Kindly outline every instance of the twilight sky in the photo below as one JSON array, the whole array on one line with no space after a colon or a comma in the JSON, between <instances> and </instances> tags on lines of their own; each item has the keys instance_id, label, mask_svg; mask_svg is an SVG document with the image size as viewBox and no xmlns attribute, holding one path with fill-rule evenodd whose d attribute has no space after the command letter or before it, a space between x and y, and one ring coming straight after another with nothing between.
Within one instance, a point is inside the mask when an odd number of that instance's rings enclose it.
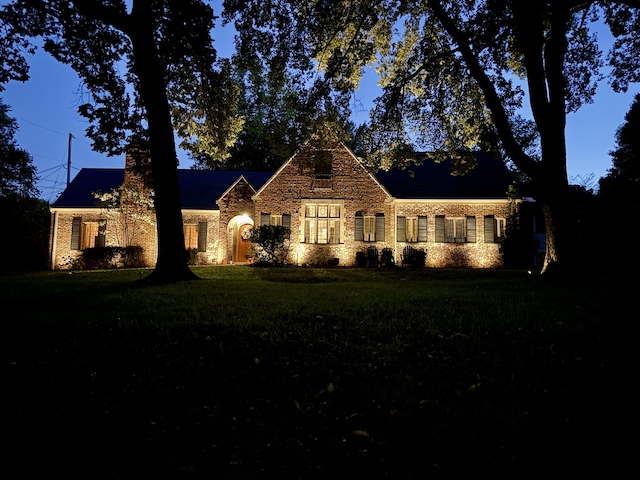
<instances>
[{"instance_id":1,"label":"twilight sky","mask_svg":"<svg viewBox=\"0 0 640 480\"><path fill-rule=\"evenodd\" d=\"M10 115L18 121L19 129L16 138L18 145L33 156L40 180L38 184L43 199L53 203L65 187L67 178L67 161L71 159L70 178L74 177L81 168L123 168L124 156L111 157L91 151L90 140L83 135L88 123L77 113L77 105L82 102L78 95L80 81L70 67L60 64L40 49L31 60L31 78L27 83L10 82L0 97L11 108ZM605 175L612 165L609 153L615 146L615 131L622 123L636 93L640 92L640 86L636 84L625 94L615 94L604 81L600 85L593 103L568 116L566 135L568 154L567 164L570 182L582 184L591 176L595 178L592 187L597 186L597 179ZM375 97L375 74L369 73L365 79L354 103L353 121L358 124L367 122L370 103ZM218 36L215 45L222 57L232 48L229 36L223 37ZM186 153L179 150L180 168L189 168L191 164ZM73 136L69 151L69 133ZM607 38L601 33L600 38L606 42ZM221 32L216 28L214 34Z\"/></svg>"}]
</instances>

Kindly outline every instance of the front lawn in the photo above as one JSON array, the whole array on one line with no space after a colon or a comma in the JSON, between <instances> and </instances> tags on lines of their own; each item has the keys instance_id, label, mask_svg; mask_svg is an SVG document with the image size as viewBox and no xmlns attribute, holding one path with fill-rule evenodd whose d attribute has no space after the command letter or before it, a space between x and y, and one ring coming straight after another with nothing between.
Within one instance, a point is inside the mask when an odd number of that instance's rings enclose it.
<instances>
[{"instance_id":1,"label":"front lawn","mask_svg":"<svg viewBox=\"0 0 640 480\"><path fill-rule=\"evenodd\" d=\"M638 409L635 397L635 300L633 286L613 278L582 278L572 283L547 283L524 272L411 269L376 270L347 268L266 268L227 266L193 269L202 280L161 287L137 284L150 270L54 272L0 276L3 400L1 453L3 478L130 479L311 479L342 478L463 479L638 478Z\"/></svg>"}]
</instances>

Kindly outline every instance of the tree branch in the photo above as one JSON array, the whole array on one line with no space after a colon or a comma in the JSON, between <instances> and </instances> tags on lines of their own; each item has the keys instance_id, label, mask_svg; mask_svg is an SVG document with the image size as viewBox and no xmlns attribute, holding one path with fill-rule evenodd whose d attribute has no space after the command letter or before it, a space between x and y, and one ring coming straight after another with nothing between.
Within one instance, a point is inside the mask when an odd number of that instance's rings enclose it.
<instances>
[{"instance_id":1,"label":"tree branch","mask_svg":"<svg viewBox=\"0 0 640 480\"><path fill-rule=\"evenodd\" d=\"M466 34L460 30L444 9L439 1L432 1L428 3L433 13L458 46L460 52L471 73L483 92L487 106L491 112L494 122L506 151L509 156L522 171L528 174L538 169L537 162L526 154L513 134L508 116L491 80L479 62L478 58L472 51Z\"/></svg>"}]
</instances>

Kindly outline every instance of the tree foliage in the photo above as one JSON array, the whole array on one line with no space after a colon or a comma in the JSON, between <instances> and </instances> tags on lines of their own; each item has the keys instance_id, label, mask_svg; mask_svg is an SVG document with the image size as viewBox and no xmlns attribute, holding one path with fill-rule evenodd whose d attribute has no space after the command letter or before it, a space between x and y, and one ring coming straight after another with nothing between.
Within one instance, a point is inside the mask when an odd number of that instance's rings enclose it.
<instances>
[{"instance_id":1,"label":"tree foliage","mask_svg":"<svg viewBox=\"0 0 640 480\"><path fill-rule=\"evenodd\" d=\"M32 197L36 197L40 194L36 186L37 174L32 157L24 150L18 147L14 137L18 129L16 120L9 115L10 108L0 100L0 197L16 196L21 198Z\"/></svg>"},{"instance_id":2,"label":"tree foliage","mask_svg":"<svg viewBox=\"0 0 640 480\"><path fill-rule=\"evenodd\" d=\"M636 94L633 102L625 117L625 121L617 130L615 135L616 147L610 154L612 158L613 166L608 171L607 175L600 180L600 197L610 204L617 204L619 209L631 205L640 206L640 94Z\"/></svg>"},{"instance_id":3,"label":"tree foliage","mask_svg":"<svg viewBox=\"0 0 640 480\"><path fill-rule=\"evenodd\" d=\"M45 268L47 263L47 251L50 219L48 203L38 198L39 192L36 187L37 173L31 156L17 145L14 137L18 128L15 119L9 116L10 108L0 100L0 212L5 229L4 234L0 236L0 249L7 254L0 267L1 271L41 269Z\"/></svg>"},{"instance_id":4,"label":"tree foliage","mask_svg":"<svg viewBox=\"0 0 640 480\"><path fill-rule=\"evenodd\" d=\"M117 241L117 246L128 247L136 245L136 235L144 234L148 228L154 227L151 214L154 206L153 191L136 183L122 185L107 192L98 191L93 193L96 203L100 207L105 218Z\"/></svg>"},{"instance_id":5,"label":"tree foliage","mask_svg":"<svg viewBox=\"0 0 640 480\"><path fill-rule=\"evenodd\" d=\"M214 25L214 12L206 2L198 0L49 0L13 0L0 10L0 24L3 28L0 49L10 54L0 62L0 80L25 80L28 76L28 65L21 53L35 50L31 39L42 38L44 49L60 62L70 65L82 80L87 96L79 108L79 113L90 121L87 134L93 141L93 149L111 154L121 153L131 143L149 149L151 156L150 168L155 197L158 237L158 258L152 281L171 281L193 278L184 257L184 243L177 174L177 158L174 140L173 120L186 148L216 154L225 147L239 130L240 119L233 115L235 89L226 80L228 65L218 63L211 36Z\"/></svg>"},{"instance_id":6,"label":"tree foliage","mask_svg":"<svg viewBox=\"0 0 640 480\"><path fill-rule=\"evenodd\" d=\"M413 158L415 150L431 150L436 160L450 156L461 171L474 167L472 151L480 149L492 152L511 162L537 184L546 224L547 244L544 270L560 268L572 260L568 236L566 198L569 193L566 165L565 123L567 114L592 101L598 82L603 79L604 54L600 50L593 26L599 20L607 22L616 40L606 59L612 68L611 85L621 91L640 79L640 2L635 0L607 1L481 0L473 1L435 0L382 1L362 0L301 2L270 0L261 21L236 21L236 28L247 31L244 45L252 45L250 38L283 28L285 32L274 37L289 38L293 31L308 42L299 50L314 59L325 83L345 94L358 88L364 68L375 66L381 78L382 93L375 101L365 142L369 157L384 168ZM224 3L240 11L254 11L259 2L228 2ZM289 52L297 44L289 43L280 50L279 58L290 58L294 66L299 58ZM528 107L530 120L520 117L522 107ZM292 22L284 26L279 16L286 15Z\"/></svg>"}]
</instances>

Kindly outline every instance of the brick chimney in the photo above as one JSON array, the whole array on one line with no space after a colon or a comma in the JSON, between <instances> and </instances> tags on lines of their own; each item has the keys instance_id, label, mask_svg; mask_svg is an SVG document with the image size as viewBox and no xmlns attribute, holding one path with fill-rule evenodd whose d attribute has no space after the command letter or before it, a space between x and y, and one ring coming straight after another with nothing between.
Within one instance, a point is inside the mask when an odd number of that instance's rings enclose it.
<instances>
[{"instance_id":1,"label":"brick chimney","mask_svg":"<svg viewBox=\"0 0 640 480\"><path fill-rule=\"evenodd\" d=\"M151 187L150 163L151 159L148 150L137 148L139 147L131 147L127 149L125 157L125 163L124 180L123 184L127 185L136 184L140 187Z\"/></svg>"}]
</instances>

